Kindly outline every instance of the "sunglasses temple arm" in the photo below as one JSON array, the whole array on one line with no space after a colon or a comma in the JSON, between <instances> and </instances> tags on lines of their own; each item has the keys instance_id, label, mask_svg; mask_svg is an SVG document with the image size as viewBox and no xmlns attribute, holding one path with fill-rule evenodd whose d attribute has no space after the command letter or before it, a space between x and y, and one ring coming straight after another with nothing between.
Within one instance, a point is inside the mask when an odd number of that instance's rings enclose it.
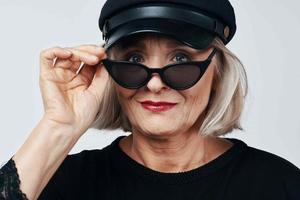
<instances>
[{"instance_id":1,"label":"sunglasses temple arm","mask_svg":"<svg viewBox=\"0 0 300 200\"><path fill-rule=\"evenodd\" d=\"M211 60L215 54L217 50L216 49L215 47L209 56L208 59L209 60Z\"/></svg>"}]
</instances>

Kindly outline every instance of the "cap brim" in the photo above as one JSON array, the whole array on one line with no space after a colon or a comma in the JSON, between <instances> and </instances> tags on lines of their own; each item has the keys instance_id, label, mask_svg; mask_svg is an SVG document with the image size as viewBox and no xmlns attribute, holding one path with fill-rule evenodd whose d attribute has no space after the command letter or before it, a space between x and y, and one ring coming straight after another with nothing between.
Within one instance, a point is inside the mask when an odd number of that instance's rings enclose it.
<instances>
[{"instance_id":1,"label":"cap brim","mask_svg":"<svg viewBox=\"0 0 300 200\"><path fill-rule=\"evenodd\" d=\"M105 43L104 48L108 49L121 40L133 35L140 33L157 33L166 35L172 37L177 40L193 48L198 49L204 49L208 47L211 43L215 37L215 35L203 29L187 23L184 23L172 20L160 19L145 19L141 20L137 20L123 25L117 28L113 31L111 33L108 37L108 39Z\"/></svg>"}]
</instances>

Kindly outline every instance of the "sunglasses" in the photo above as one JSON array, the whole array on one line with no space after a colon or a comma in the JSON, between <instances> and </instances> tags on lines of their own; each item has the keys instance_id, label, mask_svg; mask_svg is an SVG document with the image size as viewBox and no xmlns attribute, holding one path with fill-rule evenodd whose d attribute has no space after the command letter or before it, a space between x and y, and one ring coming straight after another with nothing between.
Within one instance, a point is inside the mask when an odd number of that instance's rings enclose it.
<instances>
[{"instance_id":1,"label":"sunglasses","mask_svg":"<svg viewBox=\"0 0 300 200\"><path fill-rule=\"evenodd\" d=\"M158 73L165 84L171 88L177 90L184 90L190 88L196 84L201 78L204 74L210 63L216 51L215 47L206 60L202 61L193 61L183 62L172 64L167 65L162 68L150 68L144 65L143 64L125 61L118 61L107 59L102 60L103 64L114 81L121 86L128 89L136 89L140 88L144 86L148 83L151 78L153 73Z\"/></svg>"}]
</instances>

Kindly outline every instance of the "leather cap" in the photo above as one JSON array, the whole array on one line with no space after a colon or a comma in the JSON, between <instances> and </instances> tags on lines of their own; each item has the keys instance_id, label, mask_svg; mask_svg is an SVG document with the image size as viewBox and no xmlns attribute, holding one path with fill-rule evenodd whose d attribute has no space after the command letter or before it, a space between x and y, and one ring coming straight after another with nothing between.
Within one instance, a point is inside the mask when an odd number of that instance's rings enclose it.
<instances>
[{"instance_id":1,"label":"leather cap","mask_svg":"<svg viewBox=\"0 0 300 200\"><path fill-rule=\"evenodd\" d=\"M233 8L228 0L166 0L162 1L150 0L107 0L102 9L99 20L99 27L102 32L105 43L105 48L107 49L120 40L125 39L129 36L140 33L150 32L168 35L196 49L202 49L207 47L217 35L226 45L231 40L236 32L236 25L235 16Z\"/></svg>"}]
</instances>

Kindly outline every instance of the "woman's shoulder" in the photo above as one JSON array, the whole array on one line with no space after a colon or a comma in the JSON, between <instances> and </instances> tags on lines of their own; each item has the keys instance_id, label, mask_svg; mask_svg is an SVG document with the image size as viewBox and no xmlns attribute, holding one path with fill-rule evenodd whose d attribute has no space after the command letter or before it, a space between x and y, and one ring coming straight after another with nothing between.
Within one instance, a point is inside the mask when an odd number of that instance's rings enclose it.
<instances>
[{"instance_id":1,"label":"woman's shoulder","mask_svg":"<svg viewBox=\"0 0 300 200\"><path fill-rule=\"evenodd\" d=\"M256 171L257 172L262 171L260 172L275 174L280 175L291 174L300 175L300 169L291 162L284 158L280 156L265 150L253 147L248 145L244 142L242 140L231 138L227 138L235 144L236 148L239 148L241 153L238 160L239 164L246 165L249 170L252 169Z\"/></svg>"},{"instance_id":2,"label":"woman's shoulder","mask_svg":"<svg viewBox=\"0 0 300 200\"><path fill-rule=\"evenodd\" d=\"M97 149L83 150L77 153L71 154L68 155L65 159L63 163L65 165L71 166L75 170L81 170L84 168L89 168L103 166L103 164L109 161L109 153L111 148L111 144L106 146L100 149Z\"/></svg>"},{"instance_id":3,"label":"woman's shoulder","mask_svg":"<svg viewBox=\"0 0 300 200\"><path fill-rule=\"evenodd\" d=\"M113 156L112 153L116 150L118 145L118 141L124 137L126 136L119 136L110 143L102 148L96 149L87 150L83 150L80 152L73 154L69 154L65 159L62 164L61 168L69 169L68 170L68 171L76 173L86 173L88 170L90 173L94 172L101 173L99 172L107 173L111 168L112 163L111 160Z\"/></svg>"},{"instance_id":4,"label":"woman's shoulder","mask_svg":"<svg viewBox=\"0 0 300 200\"><path fill-rule=\"evenodd\" d=\"M265 150L260 149L253 147L249 146L248 145L246 153L245 151L246 158L250 161L251 161L249 164L256 166L256 170L260 169L263 172L267 174L279 176L284 176L291 175L300 176L300 169L292 163L286 159L280 156Z\"/></svg>"},{"instance_id":5,"label":"woman's shoulder","mask_svg":"<svg viewBox=\"0 0 300 200\"><path fill-rule=\"evenodd\" d=\"M233 138L233 142L239 146L243 146L243 150L241 154L237 158L232 165L232 180L237 187L242 184L246 184L255 191L259 191L265 195L267 199L271 199L276 196L275 200L279 197L287 196L291 199L300 199L300 169L292 163L286 159L273 153L264 150L249 146L240 140L234 139ZM285 197L280 199L286 199Z\"/></svg>"},{"instance_id":6,"label":"woman's shoulder","mask_svg":"<svg viewBox=\"0 0 300 200\"><path fill-rule=\"evenodd\" d=\"M92 187L94 183L105 185L109 180L109 176L111 168L109 151L111 152L112 145L110 144L101 149L83 150L80 152L73 154L69 154L64 160L57 170L45 188L42 194L43 196L48 197L48 196L56 193L73 194L74 192L74 188L87 188ZM44 199L50 199L49 197Z\"/></svg>"}]
</instances>

